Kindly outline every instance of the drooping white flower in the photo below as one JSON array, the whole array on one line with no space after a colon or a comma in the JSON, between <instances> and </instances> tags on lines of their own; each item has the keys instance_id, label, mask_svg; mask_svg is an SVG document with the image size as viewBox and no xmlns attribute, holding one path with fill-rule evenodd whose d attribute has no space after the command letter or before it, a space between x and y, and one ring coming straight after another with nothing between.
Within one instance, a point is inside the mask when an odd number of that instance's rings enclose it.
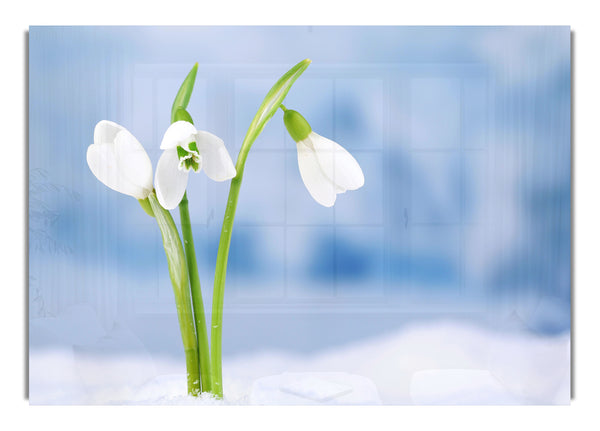
<instances>
[{"instance_id":1,"label":"drooping white flower","mask_svg":"<svg viewBox=\"0 0 600 431\"><path fill-rule=\"evenodd\" d=\"M89 167L93 174L104 184L110 188L124 194L129 195L137 199L145 199L152 191L152 165L149 157L141 144L129 131L119 124L104 120L98 123L94 130L94 143L88 147L86 159Z\"/></svg>"},{"instance_id":2,"label":"drooping white flower","mask_svg":"<svg viewBox=\"0 0 600 431\"><path fill-rule=\"evenodd\" d=\"M187 186L188 176L190 170L197 172L203 169L209 178L215 181L223 181L233 178L236 174L236 170L224 144L223 140L209 132L196 130L193 124L186 121L176 121L165 132L160 148L164 151L158 162L155 177L155 187L158 200L165 209L172 209L176 207L183 197Z\"/></svg>"},{"instance_id":3,"label":"drooping white flower","mask_svg":"<svg viewBox=\"0 0 600 431\"><path fill-rule=\"evenodd\" d=\"M311 196L320 204L327 207L334 206L336 195L351 190L356 190L364 185L364 175L358 163L350 153L337 143L313 132L307 121L296 111L284 109L284 121L287 129L291 136L296 142L298 154L298 164L302 179Z\"/></svg>"}]
</instances>

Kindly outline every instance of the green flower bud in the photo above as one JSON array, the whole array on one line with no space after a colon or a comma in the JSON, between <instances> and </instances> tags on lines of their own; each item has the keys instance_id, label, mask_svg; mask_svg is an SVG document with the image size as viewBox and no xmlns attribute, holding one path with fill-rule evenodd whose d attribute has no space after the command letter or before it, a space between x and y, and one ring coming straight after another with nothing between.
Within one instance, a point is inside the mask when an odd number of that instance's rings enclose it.
<instances>
[{"instance_id":1,"label":"green flower bud","mask_svg":"<svg viewBox=\"0 0 600 431\"><path fill-rule=\"evenodd\" d=\"M194 124L191 116L184 108L180 108L175 111L174 116L174 121L186 121L192 124Z\"/></svg>"},{"instance_id":2,"label":"green flower bud","mask_svg":"<svg viewBox=\"0 0 600 431\"><path fill-rule=\"evenodd\" d=\"M296 111L286 109L284 113L284 123L291 137L297 142L304 140L308 137L312 130L308 122L304 118L301 114Z\"/></svg>"},{"instance_id":3,"label":"green flower bud","mask_svg":"<svg viewBox=\"0 0 600 431\"><path fill-rule=\"evenodd\" d=\"M138 201L143 209L149 216L154 217L155 217L154 213L151 206L148 198L144 198L146 199L138 199Z\"/></svg>"}]
</instances>

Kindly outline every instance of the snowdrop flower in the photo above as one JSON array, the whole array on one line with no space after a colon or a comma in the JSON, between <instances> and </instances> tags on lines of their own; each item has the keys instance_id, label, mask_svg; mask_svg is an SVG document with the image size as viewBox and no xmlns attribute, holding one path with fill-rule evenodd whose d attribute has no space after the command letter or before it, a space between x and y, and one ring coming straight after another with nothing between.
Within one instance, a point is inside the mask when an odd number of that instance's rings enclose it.
<instances>
[{"instance_id":1,"label":"snowdrop flower","mask_svg":"<svg viewBox=\"0 0 600 431\"><path fill-rule=\"evenodd\" d=\"M217 181L223 181L233 178L236 174L236 170L222 140L209 132L196 130L193 124L186 121L176 121L165 132L160 148L164 151L157 164L155 179L155 187L158 200L163 207L169 210L175 208L180 202L186 190L189 171L199 172L202 168L210 179Z\"/></svg>"},{"instance_id":2,"label":"snowdrop flower","mask_svg":"<svg viewBox=\"0 0 600 431\"><path fill-rule=\"evenodd\" d=\"M326 207L334 206L336 195L351 190L356 190L364 185L364 175L358 163L351 154L338 144L313 132L309 124L298 112L287 109L281 105L284 112L284 123L290 135L297 144L299 170L303 181L311 196L320 204Z\"/></svg>"},{"instance_id":3,"label":"snowdrop flower","mask_svg":"<svg viewBox=\"0 0 600 431\"><path fill-rule=\"evenodd\" d=\"M110 121L103 120L98 123L94 130L94 143L88 147L86 159L89 167L93 174L104 184L112 189L140 200L146 199L152 191L152 165L149 157L141 144L129 131L122 126Z\"/></svg>"}]
</instances>

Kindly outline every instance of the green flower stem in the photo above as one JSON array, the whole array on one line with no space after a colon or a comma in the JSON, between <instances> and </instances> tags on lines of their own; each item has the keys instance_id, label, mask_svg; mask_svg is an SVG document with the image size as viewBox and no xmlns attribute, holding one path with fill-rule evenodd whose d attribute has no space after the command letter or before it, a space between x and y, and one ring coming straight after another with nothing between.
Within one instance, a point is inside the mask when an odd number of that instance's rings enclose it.
<instances>
[{"instance_id":1,"label":"green flower stem","mask_svg":"<svg viewBox=\"0 0 600 431\"><path fill-rule=\"evenodd\" d=\"M241 168L237 168L237 175L232 179L219 243L214 282L212 316L211 338L212 390L215 395L222 398L223 394L222 379L222 360L221 356L222 346L222 332L224 289L231 235L243 173L244 164L242 161Z\"/></svg>"},{"instance_id":2,"label":"green flower stem","mask_svg":"<svg viewBox=\"0 0 600 431\"><path fill-rule=\"evenodd\" d=\"M198 347L193 316L187 268L183 247L175 224L171 214L160 205L154 192L147 197L161 232L171 280L173 288L181 334L186 358L188 394L196 396L200 393L200 380L198 354Z\"/></svg>"},{"instance_id":3,"label":"green flower stem","mask_svg":"<svg viewBox=\"0 0 600 431\"><path fill-rule=\"evenodd\" d=\"M282 76L267 94L250 125L241 147L236 164L236 175L231 181L230 189L222 227L216 264L213 295L211 335L211 350L212 392L219 397L223 397L222 374L222 328L224 293L227 265L233 225L246 159L251 146L262 131L264 127L280 106L296 79L304 72L311 62L307 59L300 62Z\"/></svg>"},{"instance_id":4,"label":"green flower stem","mask_svg":"<svg viewBox=\"0 0 600 431\"><path fill-rule=\"evenodd\" d=\"M194 317L199 350L199 365L201 380L201 387L203 392L211 392L210 356L205 314L200 282L197 264L193 237L189 213L187 193L185 193L179 207L182 233L189 278L190 282Z\"/></svg>"},{"instance_id":5,"label":"green flower stem","mask_svg":"<svg viewBox=\"0 0 600 431\"><path fill-rule=\"evenodd\" d=\"M193 305L194 319L199 350L199 366L202 390L207 392L211 391L210 357L205 315L197 264L188 204L187 193L185 193L183 198L179 205L180 217L184 244ZM186 111L193 89L197 73L198 62L192 68L182 83L174 100L171 110L171 123L178 121L186 121L193 124L192 116ZM178 156L182 156L179 152L182 148L178 147ZM189 165L193 167L195 171L198 166ZM192 159L187 160L192 163Z\"/></svg>"}]
</instances>

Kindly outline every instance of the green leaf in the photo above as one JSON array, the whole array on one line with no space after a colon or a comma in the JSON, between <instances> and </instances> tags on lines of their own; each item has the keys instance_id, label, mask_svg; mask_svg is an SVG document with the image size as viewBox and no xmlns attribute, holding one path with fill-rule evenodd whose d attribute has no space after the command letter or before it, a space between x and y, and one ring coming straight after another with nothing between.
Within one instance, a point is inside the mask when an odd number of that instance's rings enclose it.
<instances>
[{"instance_id":1,"label":"green leaf","mask_svg":"<svg viewBox=\"0 0 600 431\"><path fill-rule=\"evenodd\" d=\"M198 347L190 292L186 257L180 237L173 219L170 213L160 205L154 192L149 195L148 200L160 229L168 265L169 272L174 294L181 334L186 356L188 387L188 394L197 395L200 390L200 377L198 365Z\"/></svg>"},{"instance_id":2,"label":"green leaf","mask_svg":"<svg viewBox=\"0 0 600 431\"><path fill-rule=\"evenodd\" d=\"M176 113L178 109L183 109L187 108L194 85L197 73L198 63L196 63L186 77L178 91L173 103L171 113L171 123L176 122Z\"/></svg>"},{"instance_id":3,"label":"green leaf","mask_svg":"<svg viewBox=\"0 0 600 431\"><path fill-rule=\"evenodd\" d=\"M236 164L237 175L231 180L230 189L222 227L217 256L214 281L211 335L211 363L212 383L211 391L219 398L223 398L222 365L222 329L224 294L226 273L233 226L246 158L253 143L269 120L279 108L293 84L312 62L307 58L294 66L279 79L267 94L253 120L247 132L240 150Z\"/></svg>"},{"instance_id":4,"label":"green leaf","mask_svg":"<svg viewBox=\"0 0 600 431\"><path fill-rule=\"evenodd\" d=\"M163 243L167 260L171 281L173 285L176 301L180 303L179 299L184 299L188 291L187 286L188 280L186 262L182 244L175 224L169 212L160 206L155 193L150 193L148 200L154 214L163 238Z\"/></svg>"},{"instance_id":5,"label":"green leaf","mask_svg":"<svg viewBox=\"0 0 600 431\"><path fill-rule=\"evenodd\" d=\"M294 83L310 64L312 60L305 59L293 67L280 78L270 90L263 101L251 123L243 142L238 161L241 159L243 163L249 150L254 141L262 131L266 124L272 117L283 101Z\"/></svg>"}]
</instances>

